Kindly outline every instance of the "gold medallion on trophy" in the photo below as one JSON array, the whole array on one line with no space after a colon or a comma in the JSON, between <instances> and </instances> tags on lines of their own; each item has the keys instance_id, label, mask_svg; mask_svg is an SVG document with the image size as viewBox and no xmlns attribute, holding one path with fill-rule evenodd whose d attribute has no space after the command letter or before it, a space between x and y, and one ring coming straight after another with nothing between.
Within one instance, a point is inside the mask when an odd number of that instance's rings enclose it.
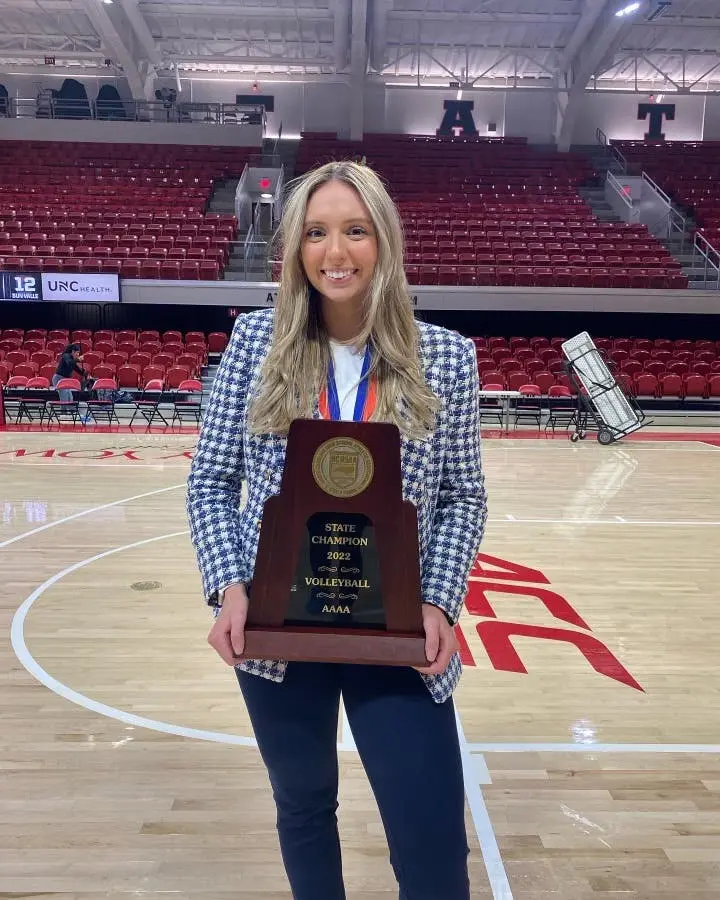
<instances>
[{"instance_id":1,"label":"gold medallion on trophy","mask_svg":"<svg viewBox=\"0 0 720 900\"><path fill-rule=\"evenodd\" d=\"M365 491L372 480L374 471L373 457L366 446L353 438L340 437L328 440L318 447L313 457L312 470L315 481L324 492L332 496L344 498L353 497Z\"/></svg>"}]
</instances>

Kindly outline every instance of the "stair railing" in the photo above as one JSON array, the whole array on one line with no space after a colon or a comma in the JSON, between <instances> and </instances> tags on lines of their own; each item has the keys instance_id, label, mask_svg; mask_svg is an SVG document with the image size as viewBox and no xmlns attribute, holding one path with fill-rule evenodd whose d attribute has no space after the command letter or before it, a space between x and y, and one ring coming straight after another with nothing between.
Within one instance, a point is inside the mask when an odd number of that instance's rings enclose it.
<instances>
[{"instance_id":1,"label":"stair railing","mask_svg":"<svg viewBox=\"0 0 720 900\"><path fill-rule=\"evenodd\" d=\"M628 162L617 146L612 143L602 129L597 128L595 133L597 143L601 145L608 153L613 160L620 166L623 173L627 173L628 167Z\"/></svg>"},{"instance_id":2,"label":"stair railing","mask_svg":"<svg viewBox=\"0 0 720 900\"><path fill-rule=\"evenodd\" d=\"M236 186L234 202L234 213L239 223L243 222L245 210L249 201L245 188L249 167L246 163Z\"/></svg>"},{"instance_id":3,"label":"stair railing","mask_svg":"<svg viewBox=\"0 0 720 900\"><path fill-rule=\"evenodd\" d=\"M720 252L699 232L695 234L695 239L693 249L693 269L702 265L703 269L703 283L705 286L714 284L714 288L720 291Z\"/></svg>"},{"instance_id":4,"label":"stair railing","mask_svg":"<svg viewBox=\"0 0 720 900\"><path fill-rule=\"evenodd\" d=\"M277 138L275 140L273 146L272 153L273 157L278 155L279 146L282 135L283 125L282 120L279 126Z\"/></svg>"},{"instance_id":5,"label":"stair railing","mask_svg":"<svg viewBox=\"0 0 720 900\"><path fill-rule=\"evenodd\" d=\"M606 177L606 199L615 212L627 223L637 223L640 219L640 210L634 206L632 199L625 192L623 186L613 174L612 172L608 171Z\"/></svg>"}]
</instances>

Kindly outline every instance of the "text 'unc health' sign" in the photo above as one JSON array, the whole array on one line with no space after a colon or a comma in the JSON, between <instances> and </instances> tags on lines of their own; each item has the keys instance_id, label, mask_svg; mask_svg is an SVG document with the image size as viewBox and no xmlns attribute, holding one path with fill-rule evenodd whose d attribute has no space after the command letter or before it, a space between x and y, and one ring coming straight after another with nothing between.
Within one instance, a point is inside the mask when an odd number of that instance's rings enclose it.
<instances>
[{"instance_id":1,"label":"text 'unc health' sign","mask_svg":"<svg viewBox=\"0 0 720 900\"><path fill-rule=\"evenodd\" d=\"M42 299L48 301L79 301L102 302L119 302L119 280L117 274L42 273Z\"/></svg>"}]
</instances>

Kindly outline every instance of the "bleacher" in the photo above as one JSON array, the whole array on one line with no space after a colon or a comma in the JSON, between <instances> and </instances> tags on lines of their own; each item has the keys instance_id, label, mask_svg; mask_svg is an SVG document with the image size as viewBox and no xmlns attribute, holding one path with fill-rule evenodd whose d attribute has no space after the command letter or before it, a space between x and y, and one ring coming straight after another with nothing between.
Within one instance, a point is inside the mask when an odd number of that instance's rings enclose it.
<instances>
[{"instance_id":1,"label":"bleacher","mask_svg":"<svg viewBox=\"0 0 720 900\"><path fill-rule=\"evenodd\" d=\"M206 333L194 331L183 334L175 329L161 333L156 330L74 330L10 329L0 332L0 384L7 384L11 377L29 379L38 378L51 383L60 355L69 342L80 343L83 355L82 366L93 378L112 378L120 390L140 390L151 380L161 380L164 386L173 389L187 379L200 377L209 355L222 353L229 337L223 332ZM23 386L16 379L15 386Z\"/></svg>"},{"instance_id":2,"label":"bleacher","mask_svg":"<svg viewBox=\"0 0 720 900\"><path fill-rule=\"evenodd\" d=\"M670 196L680 205L689 210L698 224L700 233L716 248L720 245L720 142L715 141L699 142L666 142L655 144L637 141L612 142L627 160L629 170L633 175L645 172Z\"/></svg>"},{"instance_id":3,"label":"bleacher","mask_svg":"<svg viewBox=\"0 0 720 900\"><path fill-rule=\"evenodd\" d=\"M720 341L705 340L620 338L597 338L595 342L615 376L627 391L639 397L672 400L720 398ZM560 346L566 338L560 337L475 337L480 384L488 390L491 386L506 390L518 390L534 385L541 396L548 396L554 387L563 386L573 391L575 387L564 371L564 361Z\"/></svg>"},{"instance_id":4,"label":"bleacher","mask_svg":"<svg viewBox=\"0 0 720 900\"><path fill-rule=\"evenodd\" d=\"M577 190L595 175L585 154L562 154L533 149L521 138L482 139L463 141L399 135L368 135L361 144L340 141L331 135L305 134L300 144L297 167L298 174L331 159L363 158L382 175L401 212L406 236L406 272L412 285L513 286L648 289L686 289L687 281L680 264L644 226L598 221Z\"/></svg>"},{"instance_id":5,"label":"bleacher","mask_svg":"<svg viewBox=\"0 0 720 900\"><path fill-rule=\"evenodd\" d=\"M114 273L123 278L209 280L220 278L237 234L237 221L234 216L208 213L207 208L215 180L240 175L251 149L144 144L70 143L7 141L0 144L0 269L11 271Z\"/></svg>"},{"instance_id":6,"label":"bleacher","mask_svg":"<svg viewBox=\"0 0 720 900\"><path fill-rule=\"evenodd\" d=\"M145 330L78 330L6 329L0 333L0 384L16 389L30 387L48 389L61 352L70 341L80 343L83 353L83 367L96 379L112 379L119 390L142 392L150 382L161 381L164 390L176 390L187 379L199 379L210 357L221 355L229 338L223 331L213 333ZM720 398L720 341L628 338L597 338L596 343L616 376L629 392L644 398L674 400ZM552 396L556 388L565 386L572 394L575 387L564 371L564 361L560 347L565 337L474 337L481 385L486 389L521 390L536 387L540 396Z\"/></svg>"}]
</instances>

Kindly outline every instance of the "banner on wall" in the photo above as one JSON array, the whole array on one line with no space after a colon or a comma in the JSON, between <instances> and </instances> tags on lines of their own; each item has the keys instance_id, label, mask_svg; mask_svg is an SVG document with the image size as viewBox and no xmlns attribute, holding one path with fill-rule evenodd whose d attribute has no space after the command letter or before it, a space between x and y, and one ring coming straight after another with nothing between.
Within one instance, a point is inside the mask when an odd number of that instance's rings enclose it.
<instances>
[{"instance_id":1,"label":"banner on wall","mask_svg":"<svg viewBox=\"0 0 720 900\"><path fill-rule=\"evenodd\" d=\"M119 277L115 274L45 273L31 272L0 272L0 300L33 302L42 301L81 302L120 302Z\"/></svg>"},{"instance_id":2,"label":"banner on wall","mask_svg":"<svg viewBox=\"0 0 720 900\"><path fill-rule=\"evenodd\" d=\"M42 299L50 301L79 301L102 302L119 302L119 279L117 274L42 273Z\"/></svg>"},{"instance_id":3,"label":"banner on wall","mask_svg":"<svg viewBox=\"0 0 720 900\"><path fill-rule=\"evenodd\" d=\"M642 103L638 105L638 120L642 120L649 119L649 130L644 136L645 140L650 141L664 141L666 136L662 132L663 119L670 121L675 120L675 112L676 108L675 104Z\"/></svg>"}]
</instances>

